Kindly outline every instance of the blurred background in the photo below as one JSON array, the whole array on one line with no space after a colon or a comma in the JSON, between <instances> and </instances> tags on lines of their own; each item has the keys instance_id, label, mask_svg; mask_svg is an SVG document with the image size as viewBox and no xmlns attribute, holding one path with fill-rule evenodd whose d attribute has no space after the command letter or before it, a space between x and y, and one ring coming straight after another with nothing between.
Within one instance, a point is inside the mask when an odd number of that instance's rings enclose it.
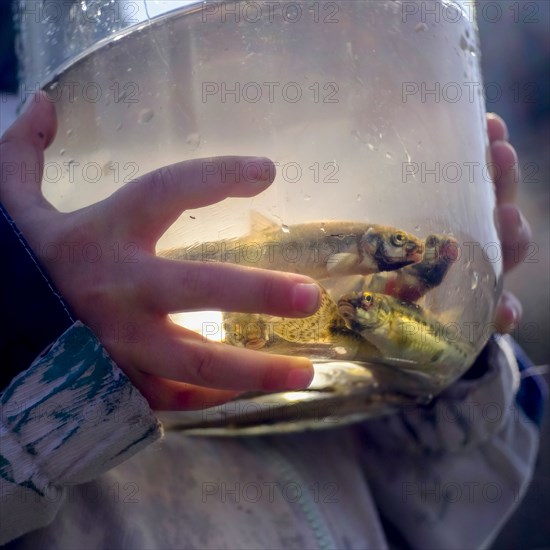
<instances>
[{"instance_id":1,"label":"blurred background","mask_svg":"<svg viewBox=\"0 0 550 550\"><path fill-rule=\"evenodd\" d=\"M495 90L489 83L496 83L503 94L498 100L496 93L486 100L488 111L496 112L507 121L511 142L517 149L522 170L520 184L519 203L533 230L533 240L537 252L532 263L525 263L506 277L505 285L519 297L524 307L524 317L514 335L533 361L545 371L545 379L549 383L548 366L550 354L550 259L550 197L549 193L550 171L550 4L548 0L526 1L502 1L477 0L483 74L488 92ZM550 548L550 430L548 406L542 429L541 445L536 471L526 498L507 524L493 546L497 550Z\"/></svg>"},{"instance_id":2,"label":"blurred background","mask_svg":"<svg viewBox=\"0 0 550 550\"><path fill-rule=\"evenodd\" d=\"M550 361L550 196L549 192L550 172L550 0L499 0L476 1L481 44L483 72L487 91L487 110L500 114L507 121L511 141L518 151L522 173L520 184L519 203L532 228L534 246L531 261L522 265L507 277L505 285L520 298L524 308L524 318L513 335L549 382L548 365ZM499 550L523 548L532 550L550 548L550 424L547 411L542 430L541 447L534 479L523 503L511 518L492 547ZM10 0L0 0L0 132L14 120L17 103L17 70Z\"/></svg>"}]
</instances>

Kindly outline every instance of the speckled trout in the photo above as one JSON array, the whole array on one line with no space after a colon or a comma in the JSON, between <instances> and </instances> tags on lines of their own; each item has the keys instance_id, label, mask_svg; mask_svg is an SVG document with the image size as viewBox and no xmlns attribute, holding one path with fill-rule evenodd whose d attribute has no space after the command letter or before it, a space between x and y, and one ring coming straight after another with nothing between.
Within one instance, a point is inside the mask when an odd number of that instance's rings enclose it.
<instances>
[{"instance_id":1,"label":"speckled trout","mask_svg":"<svg viewBox=\"0 0 550 550\"><path fill-rule=\"evenodd\" d=\"M235 346L284 354L301 354L325 359L356 360L373 360L382 358L379 351L359 334L349 329L339 312L337 305L321 285L321 305L314 314L305 318L287 318L258 314L224 313L224 322L225 342Z\"/></svg>"},{"instance_id":2,"label":"speckled trout","mask_svg":"<svg viewBox=\"0 0 550 550\"><path fill-rule=\"evenodd\" d=\"M279 225L255 212L252 217L251 233L245 237L196 244L190 247L163 251L161 255L170 259L225 262L255 267L302 274L318 279L337 276L358 274L362 275L395 270L423 260L424 241L404 231L388 226L348 221L311 222L291 226Z\"/></svg>"},{"instance_id":3,"label":"speckled trout","mask_svg":"<svg viewBox=\"0 0 550 550\"><path fill-rule=\"evenodd\" d=\"M361 335L378 349L386 359L400 361L412 368L417 368L425 372L437 372L438 368L452 371L461 369L473 359L474 348L467 342L453 334L447 334L446 327L428 314L419 306L387 295L369 292L360 292L342 296L338 302L338 309L348 328Z\"/></svg>"}]
</instances>

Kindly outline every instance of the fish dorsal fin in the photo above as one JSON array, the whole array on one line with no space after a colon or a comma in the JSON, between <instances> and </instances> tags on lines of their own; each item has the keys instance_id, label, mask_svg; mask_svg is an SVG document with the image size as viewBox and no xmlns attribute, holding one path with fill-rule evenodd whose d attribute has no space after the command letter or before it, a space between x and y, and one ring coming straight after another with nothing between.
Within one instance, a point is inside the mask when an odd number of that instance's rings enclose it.
<instances>
[{"instance_id":1,"label":"fish dorsal fin","mask_svg":"<svg viewBox=\"0 0 550 550\"><path fill-rule=\"evenodd\" d=\"M267 233L272 233L276 231L280 230L281 226L256 210L253 210L250 215L250 220L251 234L255 235L259 235Z\"/></svg>"}]
</instances>

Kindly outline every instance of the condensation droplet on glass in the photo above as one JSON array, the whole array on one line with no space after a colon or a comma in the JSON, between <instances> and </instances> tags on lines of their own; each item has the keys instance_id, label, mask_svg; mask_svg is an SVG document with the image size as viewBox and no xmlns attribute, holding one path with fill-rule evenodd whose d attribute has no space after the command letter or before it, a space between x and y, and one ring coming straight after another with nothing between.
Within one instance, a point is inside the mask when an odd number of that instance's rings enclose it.
<instances>
[{"instance_id":1,"label":"condensation droplet on glass","mask_svg":"<svg viewBox=\"0 0 550 550\"><path fill-rule=\"evenodd\" d=\"M421 227L420 225L416 225L414 229L415 229L415 231L419 232L421 231Z\"/></svg>"},{"instance_id":2,"label":"condensation droplet on glass","mask_svg":"<svg viewBox=\"0 0 550 550\"><path fill-rule=\"evenodd\" d=\"M478 286L479 278L478 273L474 271L472 275L471 286L471 290L475 290Z\"/></svg>"},{"instance_id":3,"label":"condensation droplet on glass","mask_svg":"<svg viewBox=\"0 0 550 550\"><path fill-rule=\"evenodd\" d=\"M421 22L416 25L415 30L417 32L422 32L428 30L428 26L423 22Z\"/></svg>"},{"instance_id":4,"label":"condensation droplet on glass","mask_svg":"<svg viewBox=\"0 0 550 550\"><path fill-rule=\"evenodd\" d=\"M375 149L373 144L369 143L367 145L370 150L373 151L375 150L373 149Z\"/></svg>"},{"instance_id":5,"label":"condensation droplet on glass","mask_svg":"<svg viewBox=\"0 0 550 550\"><path fill-rule=\"evenodd\" d=\"M392 158L392 157L391 153L387 152L386 153L385 155L386 159L391 160Z\"/></svg>"},{"instance_id":6,"label":"condensation droplet on glass","mask_svg":"<svg viewBox=\"0 0 550 550\"><path fill-rule=\"evenodd\" d=\"M115 128L116 132L117 131L121 130L123 126L122 122L119 122Z\"/></svg>"},{"instance_id":7,"label":"condensation droplet on glass","mask_svg":"<svg viewBox=\"0 0 550 550\"><path fill-rule=\"evenodd\" d=\"M358 202L361 201L362 197L361 194L357 194L356 199Z\"/></svg>"},{"instance_id":8,"label":"condensation droplet on glass","mask_svg":"<svg viewBox=\"0 0 550 550\"><path fill-rule=\"evenodd\" d=\"M290 233L290 229L289 229L288 225L284 224L282 224L282 231L285 233Z\"/></svg>"},{"instance_id":9,"label":"condensation droplet on glass","mask_svg":"<svg viewBox=\"0 0 550 550\"><path fill-rule=\"evenodd\" d=\"M460 41L459 43L460 47L462 50L466 50L468 47L468 43L464 35L461 35Z\"/></svg>"},{"instance_id":10,"label":"condensation droplet on glass","mask_svg":"<svg viewBox=\"0 0 550 550\"><path fill-rule=\"evenodd\" d=\"M61 148L59 153L62 157L64 155L66 151L65 150L64 148Z\"/></svg>"},{"instance_id":11,"label":"condensation droplet on glass","mask_svg":"<svg viewBox=\"0 0 550 550\"><path fill-rule=\"evenodd\" d=\"M304 194L304 199L305 201L309 201L311 200L311 196L306 194L305 196Z\"/></svg>"},{"instance_id":12,"label":"condensation droplet on glass","mask_svg":"<svg viewBox=\"0 0 550 550\"><path fill-rule=\"evenodd\" d=\"M141 110L139 116L139 122L142 123L146 123L150 121L154 116L154 112L151 108L148 108Z\"/></svg>"},{"instance_id":13,"label":"condensation droplet on glass","mask_svg":"<svg viewBox=\"0 0 550 550\"><path fill-rule=\"evenodd\" d=\"M132 72L132 68L130 66L128 69L127 67L127 72Z\"/></svg>"},{"instance_id":14,"label":"condensation droplet on glass","mask_svg":"<svg viewBox=\"0 0 550 550\"><path fill-rule=\"evenodd\" d=\"M199 147L201 139L200 134L196 133L192 133L188 135L186 139L186 143L191 147L195 149Z\"/></svg>"},{"instance_id":15,"label":"condensation droplet on glass","mask_svg":"<svg viewBox=\"0 0 550 550\"><path fill-rule=\"evenodd\" d=\"M73 130L72 129L68 129L66 132L66 136L69 137L73 134Z\"/></svg>"}]
</instances>

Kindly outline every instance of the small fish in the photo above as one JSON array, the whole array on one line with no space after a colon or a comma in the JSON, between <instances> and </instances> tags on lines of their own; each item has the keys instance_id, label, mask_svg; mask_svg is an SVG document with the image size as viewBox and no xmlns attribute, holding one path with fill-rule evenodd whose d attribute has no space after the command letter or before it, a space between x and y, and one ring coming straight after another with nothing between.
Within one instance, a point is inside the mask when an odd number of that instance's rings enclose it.
<instances>
[{"instance_id":1,"label":"small fish","mask_svg":"<svg viewBox=\"0 0 550 550\"><path fill-rule=\"evenodd\" d=\"M420 306L383 294L368 292L360 292L342 296L338 302L338 309L348 328L360 334L380 351L385 359L402 361L404 365L408 363L410 368L436 372L438 370L449 368L453 373L461 370L474 359L474 348L461 338L453 338L456 334L448 335L445 326L427 314Z\"/></svg>"},{"instance_id":2,"label":"small fish","mask_svg":"<svg viewBox=\"0 0 550 550\"><path fill-rule=\"evenodd\" d=\"M223 319L225 336L224 341L232 345L246 348L293 355L297 353L330 359L365 360L379 359L381 356L377 349L360 335L348 329L344 320L340 315L336 304L321 286L321 305L315 314L304 318L286 318L259 314L223 313Z\"/></svg>"},{"instance_id":3,"label":"small fish","mask_svg":"<svg viewBox=\"0 0 550 550\"><path fill-rule=\"evenodd\" d=\"M376 274L366 280L363 289L371 292L387 294L404 301L415 302L433 288L439 286L447 274L452 264L457 260L458 244L455 239L447 235L431 234L426 238L424 255L422 261L405 267L397 271Z\"/></svg>"},{"instance_id":4,"label":"small fish","mask_svg":"<svg viewBox=\"0 0 550 550\"><path fill-rule=\"evenodd\" d=\"M161 253L164 257L177 260L216 261L302 274L318 279L336 276L359 274L363 275L399 269L422 260L424 245L422 240L401 230L386 226L348 221L311 222L290 226L281 226L255 212L252 218L252 233L245 237L198 244L190 247L169 250Z\"/></svg>"}]
</instances>

